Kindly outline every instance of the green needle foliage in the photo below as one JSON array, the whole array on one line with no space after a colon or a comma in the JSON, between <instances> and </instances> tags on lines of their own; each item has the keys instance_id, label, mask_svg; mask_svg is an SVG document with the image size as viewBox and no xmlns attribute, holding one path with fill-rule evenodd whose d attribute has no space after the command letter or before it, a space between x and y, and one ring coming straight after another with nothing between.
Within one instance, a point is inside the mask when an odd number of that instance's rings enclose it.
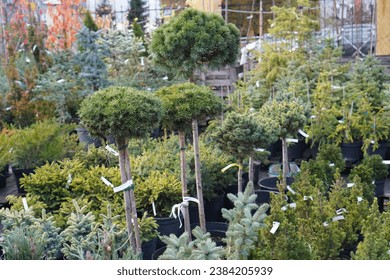
<instances>
[{"instance_id":1,"label":"green needle foliage","mask_svg":"<svg viewBox=\"0 0 390 280\"><path fill-rule=\"evenodd\" d=\"M229 64L235 63L238 54L240 33L238 29L232 24L226 24L221 16L214 14L209 14L193 9L186 9L177 16L167 23L159 27L153 34L150 49L152 53L154 62L159 66L176 75L192 78L194 74L195 70L200 70L206 67L213 69Z\"/></svg>"},{"instance_id":2,"label":"green needle foliage","mask_svg":"<svg viewBox=\"0 0 390 280\"><path fill-rule=\"evenodd\" d=\"M161 101L152 94L131 88L121 87L111 87L106 89L100 90L83 101L79 113L80 117L84 125L88 128L90 132L98 136L113 135L116 139L121 138L140 138L151 132L155 128L159 126L159 122L162 116Z\"/></svg>"},{"instance_id":3,"label":"green needle foliage","mask_svg":"<svg viewBox=\"0 0 390 280\"><path fill-rule=\"evenodd\" d=\"M168 237L169 236L162 236L161 238L163 242L167 244L167 247L163 255L159 256L159 260L220 260L223 253L223 248L215 245L217 244L210 238L210 233L204 233L198 225L192 232L193 236L194 236L193 241L189 240L188 232L184 232L181 236L178 237L172 234Z\"/></svg>"},{"instance_id":4,"label":"green needle foliage","mask_svg":"<svg viewBox=\"0 0 390 280\"><path fill-rule=\"evenodd\" d=\"M245 189L244 193L240 193L236 196L232 194L228 194L228 198L233 202L234 208L230 210L222 209L222 214L229 224L225 240L226 244L225 251L225 258L232 260L239 260L248 259L254 246L258 239L258 233L259 229L265 226L264 221L269 206L267 203L260 206L255 203L256 199L256 195L253 192L253 183L249 182Z\"/></svg>"}]
</instances>

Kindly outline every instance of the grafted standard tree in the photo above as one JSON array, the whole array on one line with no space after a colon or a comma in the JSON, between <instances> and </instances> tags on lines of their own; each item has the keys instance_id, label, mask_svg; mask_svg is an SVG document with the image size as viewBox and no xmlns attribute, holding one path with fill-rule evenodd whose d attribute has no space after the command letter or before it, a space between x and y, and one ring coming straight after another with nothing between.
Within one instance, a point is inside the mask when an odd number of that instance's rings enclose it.
<instances>
[{"instance_id":1,"label":"grafted standard tree","mask_svg":"<svg viewBox=\"0 0 390 280\"><path fill-rule=\"evenodd\" d=\"M152 94L131 88L121 87L111 87L96 92L84 100L81 104L79 114L83 124L89 129L90 133L100 136L105 135L113 135L119 150L119 162L122 184L132 180L129 156L127 147L130 138L136 138L145 136L158 126L163 113L161 102L157 97ZM132 246L134 251L141 254L141 245L135 201L134 194L134 190L131 188L124 191L127 228Z\"/></svg>"}]
</instances>

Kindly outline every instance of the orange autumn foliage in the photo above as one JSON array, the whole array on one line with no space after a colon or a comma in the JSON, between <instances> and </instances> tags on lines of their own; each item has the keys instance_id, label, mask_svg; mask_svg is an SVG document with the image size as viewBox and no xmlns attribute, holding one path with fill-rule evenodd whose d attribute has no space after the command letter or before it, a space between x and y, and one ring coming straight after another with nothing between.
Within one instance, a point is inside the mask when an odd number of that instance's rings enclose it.
<instances>
[{"instance_id":1,"label":"orange autumn foliage","mask_svg":"<svg viewBox=\"0 0 390 280\"><path fill-rule=\"evenodd\" d=\"M61 0L59 4L48 4L48 20L52 21L48 25L48 36L46 42L46 47L49 49L54 49L56 50L61 49L63 50L72 48L73 45L76 40L76 35L79 29L81 29L82 25L83 16L86 0Z\"/></svg>"}]
</instances>

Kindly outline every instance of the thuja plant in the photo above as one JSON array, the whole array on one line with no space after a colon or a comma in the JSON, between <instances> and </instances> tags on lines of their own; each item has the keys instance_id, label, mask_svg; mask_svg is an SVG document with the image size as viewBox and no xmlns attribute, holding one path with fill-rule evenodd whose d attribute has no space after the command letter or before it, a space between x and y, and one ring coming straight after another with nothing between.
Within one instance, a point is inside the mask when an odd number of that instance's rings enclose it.
<instances>
[{"instance_id":1,"label":"thuja plant","mask_svg":"<svg viewBox=\"0 0 390 280\"><path fill-rule=\"evenodd\" d=\"M243 192L243 187L242 176L244 159L248 157L254 157L256 154L256 148L263 148L267 147L277 139L278 129L277 123L270 119L264 116L259 116L255 114L246 113L242 114L231 112L226 117L220 126L216 128L213 136L219 148L227 153L236 156L238 168L238 192Z\"/></svg>"},{"instance_id":2,"label":"thuja plant","mask_svg":"<svg viewBox=\"0 0 390 280\"><path fill-rule=\"evenodd\" d=\"M292 97L285 96L287 97L281 97L281 100L275 99L271 100L264 104L260 110L260 115L267 116L275 121L277 125L278 136L282 142L282 153L283 175L283 179L285 180L287 176L288 170L288 156L287 145L288 147L287 138L290 137L296 137L298 130L302 128L305 124L307 119L306 114L306 109L304 105L298 100Z\"/></svg>"},{"instance_id":3,"label":"thuja plant","mask_svg":"<svg viewBox=\"0 0 390 280\"><path fill-rule=\"evenodd\" d=\"M257 197L253 192L253 183L249 182L245 189L244 193L238 193L237 196L228 193L228 198L232 201L234 205L233 209L228 210L226 209L222 209L222 214L229 224L226 234L225 243L226 241L225 252L225 256L227 259L236 260L248 259L253 248L258 239L258 233L259 229L265 226L264 220L267 215L266 212L269 208L269 204L263 204L260 206L255 202Z\"/></svg>"},{"instance_id":4,"label":"thuja plant","mask_svg":"<svg viewBox=\"0 0 390 280\"><path fill-rule=\"evenodd\" d=\"M161 101L152 94L130 88L120 87L110 87L99 91L89 97L82 102L79 114L84 125L89 129L92 134L99 135L110 135L114 136L119 152L119 163L121 174L122 184L132 180L129 157L127 147L130 138L140 138L146 135L159 125L163 113L162 108ZM141 246L133 186L129 189L124 191L127 227L133 249L139 254L141 251Z\"/></svg>"},{"instance_id":5,"label":"thuja plant","mask_svg":"<svg viewBox=\"0 0 390 280\"><path fill-rule=\"evenodd\" d=\"M163 106L165 112L165 116L162 121L163 128L179 131L180 151L181 180L182 184L182 193L183 197L188 196L187 180L186 175L186 157L185 153L186 145L185 138L186 132L192 123L194 156L195 160L195 171L197 195L199 202L199 219L201 228L205 231L205 223L203 197L200 162L200 158L198 132L198 122L221 112L223 106L221 101L208 87L200 86L190 83L184 83L162 88L156 94L161 98ZM185 230L190 234L190 228L189 217L187 213L187 208L185 208Z\"/></svg>"},{"instance_id":6,"label":"thuja plant","mask_svg":"<svg viewBox=\"0 0 390 280\"><path fill-rule=\"evenodd\" d=\"M375 198L371 207L369 211L369 215L367 217L363 222L362 233L364 237L363 241L358 244L357 247L356 253L352 253L352 259L357 260L390 260L390 213L386 212L380 213L378 208L378 204L376 198Z\"/></svg>"},{"instance_id":7,"label":"thuja plant","mask_svg":"<svg viewBox=\"0 0 390 280\"><path fill-rule=\"evenodd\" d=\"M204 233L202 229L198 226L191 231L194 237L192 242L187 232L185 232L180 236L178 237L171 233L170 236L162 236L161 239L167 246L166 250L159 258L159 260L218 260L222 258L223 252L223 248L217 245L211 238L209 233Z\"/></svg>"}]
</instances>

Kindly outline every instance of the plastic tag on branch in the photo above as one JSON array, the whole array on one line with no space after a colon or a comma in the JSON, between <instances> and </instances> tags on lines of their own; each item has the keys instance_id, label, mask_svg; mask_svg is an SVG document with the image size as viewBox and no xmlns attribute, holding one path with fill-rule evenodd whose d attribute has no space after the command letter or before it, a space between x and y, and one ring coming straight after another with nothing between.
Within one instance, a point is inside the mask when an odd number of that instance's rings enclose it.
<instances>
[{"instance_id":1,"label":"plastic tag on branch","mask_svg":"<svg viewBox=\"0 0 390 280\"><path fill-rule=\"evenodd\" d=\"M266 150L262 148L256 148L254 150L259 152L263 152Z\"/></svg>"},{"instance_id":2,"label":"plastic tag on branch","mask_svg":"<svg viewBox=\"0 0 390 280\"><path fill-rule=\"evenodd\" d=\"M357 201L359 204L362 200L363 202L363 198L361 197L357 197Z\"/></svg>"},{"instance_id":3,"label":"plastic tag on branch","mask_svg":"<svg viewBox=\"0 0 390 280\"><path fill-rule=\"evenodd\" d=\"M114 185L104 177L102 175L100 179L104 182L103 183L110 187L114 188Z\"/></svg>"},{"instance_id":4,"label":"plastic tag on branch","mask_svg":"<svg viewBox=\"0 0 390 280\"><path fill-rule=\"evenodd\" d=\"M275 234L276 231L280 225L280 222L273 222L273 225L270 231L270 233Z\"/></svg>"},{"instance_id":5,"label":"plastic tag on branch","mask_svg":"<svg viewBox=\"0 0 390 280\"><path fill-rule=\"evenodd\" d=\"M132 188L134 188L133 181L133 180L129 179L131 180L129 180L123 184L117 187L116 187L113 189L115 193L122 191L129 190Z\"/></svg>"},{"instance_id":6,"label":"plastic tag on branch","mask_svg":"<svg viewBox=\"0 0 390 280\"><path fill-rule=\"evenodd\" d=\"M310 199L311 200L313 200L313 197L311 196L304 196L303 200L306 201Z\"/></svg>"},{"instance_id":7,"label":"plastic tag on branch","mask_svg":"<svg viewBox=\"0 0 390 280\"><path fill-rule=\"evenodd\" d=\"M326 227L329 225L328 222L325 222L322 224Z\"/></svg>"},{"instance_id":8,"label":"plastic tag on branch","mask_svg":"<svg viewBox=\"0 0 390 280\"><path fill-rule=\"evenodd\" d=\"M330 163L329 165L330 167L334 167L336 165L334 163Z\"/></svg>"},{"instance_id":9,"label":"plastic tag on branch","mask_svg":"<svg viewBox=\"0 0 390 280\"><path fill-rule=\"evenodd\" d=\"M287 190L290 191L294 196L296 193L288 184L287 186Z\"/></svg>"},{"instance_id":10,"label":"plastic tag on branch","mask_svg":"<svg viewBox=\"0 0 390 280\"><path fill-rule=\"evenodd\" d=\"M25 211L28 211L29 210L26 197L23 197L22 200L23 206Z\"/></svg>"},{"instance_id":11,"label":"plastic tag on branch","mask_svg":"<svg viewBox=\"0 0 390 280\"><path fill-rule=\"evenodd\" d=\"M339 215L332 218L332 220L333 222L343 220L345 219L343 215Z\"/></svg>"},{"instance_id":12,"label":"plastic tag on branch","mask_svg":"<svg viewBox=\"0 0 390 280\"><path fill-rule=\"evenodd\" d=\"M68 179L65 187L68 189L69 189L69 187L72 181L72 176L69 172L68 177Z\"/></svg>"},{"instance_id":13,"label":"plastic tag on branch","mask_svg":"<svg viewBox=\"0 0 390 280\"><path fill-rule=\"evenodd\" d=\"M291 143L298 143L299 140L294 138L286 138L286 142Z\"/></svg>"},{"instance_id":14,"label":"plastic tag on branch","mask_svg":"<svg viewBox=\"0 0 390 280\"><path fill-rule=\"evenodd\" d=\"M350 188L354 186L356 184L354 183L347 183L347 187Z\"/></svg>"},{"instance_id":15,"label":"plastic tag on branch","mask_svg":"<svg viewBox=\"0 0 390 280\"><path fill-rule=\"evenodd\" d=\"M340 215L345 212L346 212L348 211L344 208L339 208L341 209L336 210L336 214L339 215Z\"/></svg>"},{"instance_id":16,"label":"plastic tag on branch","mask_svg":"<svg viewBox=\"0 0 390 280\"><path fill-rule=\"evenodd\" d=\"M112 148L108 145L105 146L106 150L107 150L113 154L115 156L119 156L119 153Z\"/></svg>"},{"instance_id":17,"label":"plastic tag on branch","mask_svg":"<svg viewBox=\"0 0 390 280\"><path fill-rule=\"evenodd\" d=\"M383 164L390 165L390 160L383 160Z\"/></svg>"},{"instance_id":18,"label":"plastic tag on branch","mask_svg":"<svg viewBox=\"0 0 390 280\"><path fill-rule=\"evenodd\" d=\"M298 131L303 137L307 138L310 136L308 134L303 131L304 130L299 129Z\"/></svg>"},{"instance_id":19,"label":"plastic tag on branch","mask_svg":"<svg viewBox=\"0 0 390 280\"><path fill-rule=\"evenodd\" d=\"M153 201L152 200L152 205L153 215L156 216L157 215L156 212L155 202Z\"/></svg>"}]
</instances>

